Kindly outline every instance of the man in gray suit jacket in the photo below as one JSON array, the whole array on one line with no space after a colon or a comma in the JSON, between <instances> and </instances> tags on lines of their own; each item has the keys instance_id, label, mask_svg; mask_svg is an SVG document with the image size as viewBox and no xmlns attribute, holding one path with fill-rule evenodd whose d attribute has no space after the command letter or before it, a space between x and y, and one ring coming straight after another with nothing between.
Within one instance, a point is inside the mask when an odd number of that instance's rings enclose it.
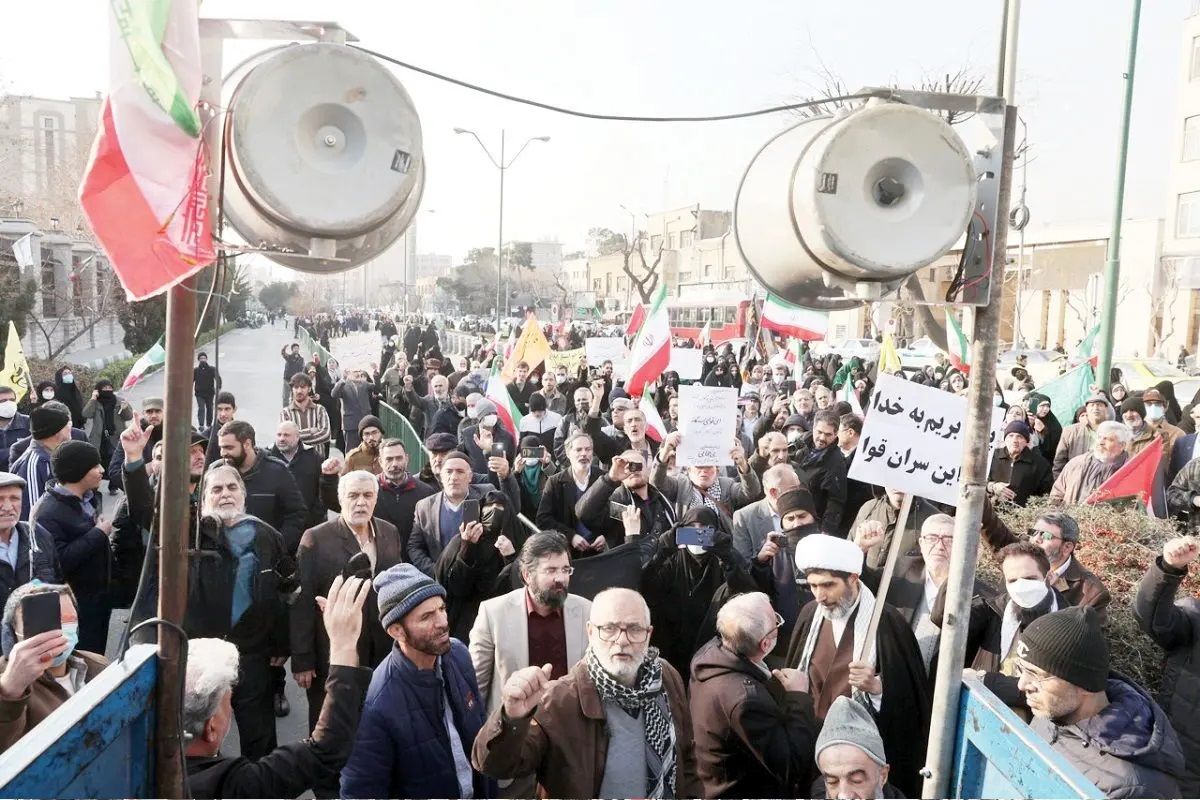
<instances>
[{"instance_id":1,"label":"man in gray suit jacket","mask_svg":"<svg viewBox=\"0 0 1200 800\"><path fill-rule=\"evenodd\" d=\"M739 475L737 479L720 476L717 465L689 465L683 478L672 478L669 473L669 466L682 439L682 434L678 431L668 435L660 447L649 482L674 504L676 518L681 518L688 509L706 504L716 509L722 527L732 534L734 512L762 497L762 486L757 476L750 467L743 447L739 444L732 445L731 456Z\"/></svg>"},{"instance_id":2,"label":"man in gray suit jacket","mask_svg":"<svg viewBox=\"0 0 1200 800\"><path fill-rule=\"evenodd\" d=\"M588 644L586 624L590 615L591 601L568 593L571 572L570 547L561 533L547 531L534 534L524 543L517 562L525 586L481 603L470 636L469 650L475 670L481 698L486 701L489 715L503 705L503 689L510 675L526 667L551 664L551 679L563 677L583 656ZM533 774L501 782L503 796L511 798L535 796L536 784Z\"/></svg>"},{"instance_id":3,"label":"man in gray suit jacket","mask_svg":"<svg viewBox=\"0 0 1200 800\"><path fill-rule=\"evenodd\" d=\"M444 547L455 536L467 531L468 525L463 523L463 502L469 499L481 501L488 492L496 490L493 484L472 484L473 472L469 458L461 452L450 452L443 461L439 475L443 491L418 501L414 510L413 528L409 538L408 549L409 562L426 574L433 578L436 564ZM512 474L508 472L500 481L501 489L508 498L510 508L520 508L520 490ZM514 530L509 538L514 541L521 538ZM468 524L478 527L478 522Z\"/></svg>"},{"instance_id":4,"label":"man in gray suit jacket","mask_svg":"<svg viewBox=\"0 0 1200 800\"><path fill-rule=\"evenodd\" d=\"M794 469L787 463L772 466L763 473L762 480L764 498L736 511L733 517L733 547L749 561L761 556L769 533L781 531L778 499L784 493L801 485Z\"/></svg>"}]
</instances>

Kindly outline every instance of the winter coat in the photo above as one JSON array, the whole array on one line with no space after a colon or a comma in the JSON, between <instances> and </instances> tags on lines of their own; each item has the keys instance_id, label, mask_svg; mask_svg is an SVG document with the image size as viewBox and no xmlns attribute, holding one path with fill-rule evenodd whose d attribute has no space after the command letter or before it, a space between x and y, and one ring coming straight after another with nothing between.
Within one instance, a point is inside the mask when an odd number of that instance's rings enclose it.
<instances>
[{"instance_id":1,"label":"winter coat","mask_svg":"<svg viewBox=\"0 0 1200 800\"><path fill-rule=\"evenodd\" d=\"M266 450L256 449L257 458L253 467L241 475L246 487L246 513L256 517L277 531L281 536L287 553L295 554L309 513L304 499L290 470L284 462L272 456Z\"/></svg>"},{"instance_id":2,"label":"winter coat","mask_svg":"<svg viewBox=\"0 0 1200 800\"><path fill-rule=\"evenodd\" d=\"M326 509L321 497L321 457L315 449L302 443L289 462L275 446L266 452L273 458L285 463L294 480L304 502L307 512L304 524L305 529L324 523L327 519Z\"/></svg>"},{"instance_id":3,"label":"winter coat","mask_svg":"<svg viewBox=\"0 0 1200 800\"><path fill-rule=\"evenodd\" d=\"M1033 731L1047 741L1051 747L1078 769L1108 798L1181 798L1179 780L1184 774L1184 757L1179 740L1165 713L1142 688L1118 673L1110 672L1107 687L1108 705L1097 715L1073 725L1061 726L1049 719L1037 717L1029 724Z\"/></svg>"},{"instance_id":4,"label":"winter coat","mask_svg":"<svg viewBox=\"0 0 1200 800\"><path fill-rule=\"evenodd\" d=\"M585 660L581 660L571 668L566 676L551 683L537 709L529 716L517 719L502 718L502 709L492 713L474 743L470 759L476 768L495 778L510 779L533 773L537 779L539 797L597 798L603 781L609 740L605 707L589 674ZM692 725L683 680L672 666L661 659L663 690L667 698L675 731L676 763L675 796L681 798L701 797L704 791L696 773Z\"/></svg>"},{"instance_id":5,"label":"winter coat","mask_svg":"<svg viewBox=\"0 0 1200 800\"><path fill-rule=\"evenodd\" d=\"M1170 460L1166 476L1166 481L1168 485L1173 482L1178 473L1193 459L1193 454L1196 450L1197 434L1193 433L1179 437L1172 448Z\"/></svg>"},{"instance_id":6,"label":"winter coat","mask_svg":"<svg viewBox=\"0 0 1200 800\"><path fill-rule=\"evenodd\" d=\"M1087 472L1093 458L1092 452L1086 452L1069 461L1064 469L1058 475L1051 490L1050 497L1055 504L1069 507L1081 503L1128 461L1128 454L1122 454L1113 463L1104 465L1096 476L1097 482L1093 485L1087 481Z\"/></svg>"},{"instance_id":7,"label":"winter coat","mask_svg":"<svg viewBox=\"0 0 1200 800\"><path fill-rule=\"evenodd\" d=\"M544 487L535 522L539 530L559 532L570 542L575 535L581 535L593 542L596 536L605 536L611 548L623 543L623 530L618 538L606 523L597 529L587 525L591 535L585 534L576 527L582 522L576 514L577 504L587 492L578 490L572 470L568 468L550 477ZM603 472L593 465L588 476L588 489L602 479Z\"/></svg>"},{"instance_id":8,"label":"winter coat","mask_svg":"<svg viewBox=\"0 0 1200 800\"><path fill-rule=\"evenodd\" d=\"M1071 424L1064 428L1053 460L1052 469L1055 479L1059 477L1070 460L1080 455L1091 452L1095 442L1095 432L1086 421Z\"/></svg>"},{"instance_id":9,"label":"winter coat","mask_svg":"<svg viewBox=\"0 0 1200 800\"><path fill-rule=\"evenodd\" d=\"M846 514L845 508L847 500L847 463L838 446L831 445L820 454L812 450L801 451L792 463L802 485L811 492L816 508L816 520L822 531L832 535L845 536L851 520Z\"/></svg>"},{"instance_id":10,"label":"winter coat","mask_svg":"<svg viewBox=\"0 0 1200 800\"><path fill-rule=\"evenodd\" d=\"M22 737L52 713L70 700L72 696L50 675L42 673L19 699L13 700L0 699L0 753L5 752ZM80 660L86 669L85 684L91 681L107 667L109 662L103 655L76 649L70 660ZM0 672L7 665L7 656L0 659Z\"/></svg>"},{"instance_id":11,"label":"winter coat","mask_svg":"<svg viewBox=\"0 0 1200 800\"><path fill-rule=\"evenodd\" d=\"M0 558L0 608L4 605L13 590L36 579L46 583L63 584L62 571L58 561L57 551L51 533L39 524L37 528L36 540L31 542L29 523L19 522L11 535L18 536L16 568L10 566L6 560Z\"/></svg>"},{"instance_id":12,"label":"winter coat","mask_svg":"<svg viewBox=\"0 0 1200 800\"><path fill-rule=\"evenodd\" d=\"M401 561L408 561L408 541L413 528L415 506L421 500L434 494L439 490L410 475L405 481L398 485L392 485L382 476L377 476L379 488L374 514L375 518L388 522L397 529L401 546ZM340 514L341 508L337 494L338 476L321 475L321 490L324 505L330 510Z\"/></svg>"},{"instance_id":13,"label":"winter coat","mask_svg":"<svg viewBox=\"0 0 1200 800\"><path fill-rule=\"evenodd\" d=\"M412 797L457 797L461 795L445 719L446 701L465 753L469 758L471 747L486 718L486 702L480 697L473 667L466 646L452 638L450 651L440 657L434 670L420 670L395 647L374 671L355 737L353 750L341 774L341 798ZM485 798L496 795L495 784L477 771L473 776L474 798Z\"/></svg>"},{"instance_id":14,"label":"winter coat","mask_svg":"<svg viewBox=\"0 0 1200 800\"><path fill-rule=\"evenodd\" d=\"M19 441L32 435L29 415L17 413L11 420L6 428L0 429L0 471L9 471L10 464L9 453L10 448Z\"/></svg>"},{"instance_id":15,"label":"winter coat","mask_svg":"<svg viewBox=\"0 0 1200 800\"><path fill-rule=\"evenodd\" d=\"M84 422L83 407L84 403L82 394L77 382L67 383L63 381L63 373L73 368L64 366L56 370L54 379L55 399L67 406L70 412L73 427L83 428Z\"/></svg>"},{"instance_id":16,"label":"winter coat","mask_svg":"<svg viewBox=\"0 0 1200 800\"><path fill-rule=\"evenodd\" d=\"M599 479L594 481L574 505L575 516L591 529L601 531L610 544L614 541L623 542L627 541L622 520L614 519L610 513L611 503L619 503L626 506L636 503L632 492L619 483L611 480L605 472ZM657 537L671 528L677 522L674 507L659 490L652 486L647 486L647 498L645 502L637 501L641 512L641 525L639 535Z\"/></svg>"},{"instance_id":17,"label":"winter coat","mask_svg":"<svg viewBox=\"0 0 1200 800\"><path fill-rule=\"evenodd\" d=\"M1187 464L1177 475L1167 490L1168 507L1171 513L1189 521L1193 531L1200 526L1200 510L1195 507L1194 500L1200 493L1200 459L1194 459Z\"/></svg>"},{"instance_id":18,"label":"winter coat","mask_svg":"<svg viewBox=\"0 0 1200 800\"><path fill-rule=\"evenodd\" d=\"M1006 483L1015 493L1014 503L1025 507L1030 497L1048 494L1053 486L1052 468L1037 449L1027 447L1014 459L1005 446L993 451L988 481Z\"/></svg>"},{"instance_id":19,"label":"winter coat","mask_svg":"<svg viewBox=\"0 0 1200 800\"><path fill-rule=\"evenodd\" d=\"M370 382L341 380L334 385L331 391L331 397L341 402L341 414L344 430L348 432L352 431L356 432L359 422L362 418L372 413L371 399L375 391L374 387Z\"/></svg>"},{"instance_id":20,"label":"winter coat","mask_svg":"<svg viewBox=\"0 0 1200 800\"><path fill-rule=\"evenodd\" d=\"M816 772L814 750L819 726L809 693L787 690L763 668L728 650L715 638L696 655L691 665L690 700L698 778L704 783L704 797L802 797Z\"/></svg>"},{"instance_id":21,"label":"winter coat","mask_svg":"<svg viewBox=\"0 0 1200 800\"><path fill-rule=\"evenodd\" d=\"M430 577L434 576L437 562L444 548L440 517L443 493L439 491L416 502L413 513L412 532L409 538L407 551L408 561ZM510 507L515 508L519 502L519 491L511 474L502 484L501 490L506 495ZM491 483L472 483L468 489L467 499L482 500L488 493L497 489ZM518 551L525 538L518 529L520 524L513 523L504 531ZM446 545L459 531L455 531L444 538ZM513 515L508 515L509 520L513 520Z\"/></svg>"},{"instance_id":22,"label":"winter coat","mask_svg":"<svg viewBox=\"0 0 1200 800\"><path fill-rule=\"evenodd\" d=\"M1167 566L1159 555L1150 566L1139 584L1132 612L1142 630L1165 650L1165 661L1158 701L1170 719L1180 741L1185 759L1185 770L1180 779L1180 788L1184 797L1200 796L1200 601L1188 595L1176 600L1177 590L1187 571Z\"/></svg>"},{"instance_id":23,"label":"winter coat","mask_svg":"<svg viewBox=\"0 0 1200 800\"><path fill-rule=\"evenodd\" d=\"M69 585L81 603L103 597L107 594L112 574L112 550L108 535L95 525L95 517L83 513L82 501L74 495L52 488L44 494L32 513L38 525L49 531L53 539L64 580ZM92 496L91 503L96 504L100 498ZM131 535L140 536L140 531L133 530Z\"/></svg>"},{"instance_id":24,"label":"winter coat","mask_svg":"<svg viewBox=\"0 0 1200 800\"><path fill-rule=\"evenodd\" d=\"M193 392L196 397L212 399L222 383L216 370L210 363L198 364L193 370Z\"/></svg>"},{"instance_id":25,"label":"winter coat","mask_svg":"<svg viewBox=\"0 0 1200 800\"><path fill-rule=\"evenodd\" d=\"M89 399L82 410L89 442L103 452L102 444L104 437L105 422L103 405L97 400ZM128 402L117 396L114 417L116 429L108 438L115 450L121 450L119 438L126 424L133 419L134 413Z\"/></svg>"},{"instance_id":26,"label":"winter coat","mask_svg":"<svg viewBox=\"0 0 1200 800\"><path fill-rule=\"evenodd\" d=\"M496 547L498 535L485 530L479 540L473 543L464 541L460 535L455 535L447 544L436 562L434 579L447 590L447 614L451 636L468 642L481 603L503 591L506 587L497 587L500 573L508 563L512 563L515 556L504 557Z\"/></svg>"},{"instance_id":27,"label":"winter coat","mask_svg":"<svg viewBox=\"0 0 1200 800\"><path fill-rule=\"evenodd\" d=\"M735 511L763 497L761 482L751 469L736 479L721 477L716 479L720 489L720 521L725 530L729 532L733 530L732 516ZM686 477L673 479L668 473L668 465L656 458L653 464L650 480L650 484L660 491L674 506L676 518L681 518L688 509L704 505L701 494Z\"/></svg>"},{"instance_id":28,"label":"winter coat","mask_svg":"<svg viewBox=\"0 0 1200 800\"><path fill-rule=\"evenodd\" d=\"M315 597L326 596L335 578L341 574L350 558L361 551L356 537L342 518L338 518L304 531L297 556L297 573L301 591L289 614L291 666L293 673L316 669L324 673L329 668L329 640ZM359 665L375 668L390 651L392 640L380 624L375 590L371 588L363 608L363 623L358 643ZM373 576L403 561L398 532L388 522L373 520L376 554Z\"/></svg>"}]
</instances>

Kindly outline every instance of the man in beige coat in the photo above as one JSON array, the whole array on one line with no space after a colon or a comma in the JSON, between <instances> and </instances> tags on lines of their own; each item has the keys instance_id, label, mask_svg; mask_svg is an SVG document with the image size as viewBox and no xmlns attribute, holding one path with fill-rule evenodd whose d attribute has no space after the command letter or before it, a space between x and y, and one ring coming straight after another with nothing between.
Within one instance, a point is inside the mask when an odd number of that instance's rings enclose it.
<instances>
[{"instance_id":1,"label":"man in beige coat","mask_svg":"<svg viewBox=\"0 0 1200 800\"><path fill-rule=\"evenodd\" d=\"M503 704L502 690L510 675L527 667L551 664L551 678L561 678L582 657L587 646L586 624L591 608L590 600L568 593L571 572L569 544L561 534L547 531L532 535L523 545L518 562L525 586L480 604L470 636L469 650L474 666L481 697L486 699L489 714L498 710ZM504 797L532 797L536 788L533 774L501 783Z\"/></svg>"}]
</instances>

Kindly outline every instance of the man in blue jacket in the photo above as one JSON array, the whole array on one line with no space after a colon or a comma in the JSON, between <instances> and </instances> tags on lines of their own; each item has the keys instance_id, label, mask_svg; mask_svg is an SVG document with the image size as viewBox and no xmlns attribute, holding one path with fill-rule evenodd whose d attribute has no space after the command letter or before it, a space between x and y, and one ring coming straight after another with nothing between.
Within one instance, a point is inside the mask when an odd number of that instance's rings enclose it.
<instances>
[{"instance_id":1,"label":"man in blue jacket","mask_svg":"<svg viewBox=\"0 0 1200 800\"><path fill-rule=\"evenodd\" d=\"M397 564L374 577L381 624L396 643L388 657L375 669L366 698L352 754L341 774L342 798L406 797L485 798L496 795L495 783L472 768L469 756L474 739L486 720L486 704L480 696L472 662L465 644L450 637L445 588L410 564Z\"/></svg>"},{"instance_id":2,"label":"man in blue jacket","mask_svg":"<svg viewBox=\"0 0 1200 800\"><path fill-rule=\"evenodd\" d=\"M17 412L17 395L15 390L8 386L0 386L0 471L7 471L9 467L9 448L14 444L22 439L31 435L31 425L29 416Z\"/></svg>"}]
</instances>

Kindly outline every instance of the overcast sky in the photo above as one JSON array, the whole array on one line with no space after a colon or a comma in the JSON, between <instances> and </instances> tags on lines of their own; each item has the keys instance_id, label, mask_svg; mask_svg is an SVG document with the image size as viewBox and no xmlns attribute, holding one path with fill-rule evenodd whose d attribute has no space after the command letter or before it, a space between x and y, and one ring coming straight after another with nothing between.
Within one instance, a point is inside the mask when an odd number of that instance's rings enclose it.
<instances>
[{"instance_id":1,"label":"overcast sky","mask_svg":"<svg viewBox=\"0 0 1200 800\"><path fill-rule=\"evenodd\" d=\"M604 113L675 115L724 113L797 101L820 87L823 67L851 87L894 82L905 84L966 67L994 87L1000 0L844 0L840 2L669 0L451 2L206 0L200 10L204 16L335 19L370 47L445 74L544 102ZM763 140L793 119L784 114L744 121L702 124L632 124L576 119L487 97L396 68L421 113L429 179L418 227L418 250L461 256L469 247L495 244L498 175L471 138L452 134L456 126L475 130L494 149L503 126L511 146L531 136L550 135L550 143L531 145L507 177L505 239L557 238L569 250L582 247L589 226L629 229L621 204L640 214L699 202L706 208L731 210L740 173ZM1028 201L1035 224L1106 220L1111 200L1130 0L1050 0L1023 3L1017 100L1037 159L1029 165ZM106 3L99 0L26 0L8 4L0 75L11 91L48 96L87 95L106 88ZM1190 0L1154 0L1143 7L1126 211L1132 217L1164 214L1168 153L1173 139L1178 70L1183 48L1181 24Z\"/></svg>"}]
</instances>

